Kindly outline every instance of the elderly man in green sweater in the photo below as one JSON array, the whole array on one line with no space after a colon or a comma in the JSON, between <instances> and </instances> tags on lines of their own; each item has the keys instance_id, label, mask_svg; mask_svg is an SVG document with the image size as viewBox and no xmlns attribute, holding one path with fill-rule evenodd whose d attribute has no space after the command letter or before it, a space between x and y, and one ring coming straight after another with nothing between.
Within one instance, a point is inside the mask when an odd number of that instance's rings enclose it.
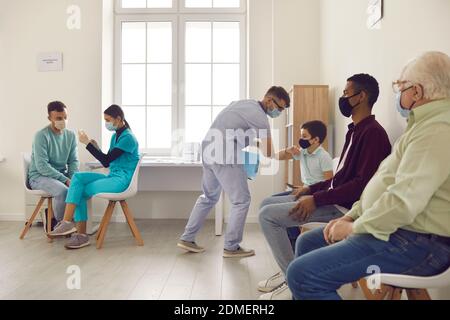
<instances>
[{"instance_id":1,"label":"elderly man in green sweater","mask_svg":"<svg viewBox=\"0 0 450 320\"><path fill-rule=\"evenodd\" d=\"M399 80L394 83L396 108L402 116L408 119L407 129L394 146L392 154L382 162L378 170L367 185L360 199L344 217L331 221L325 228L313 230L300 237L296 244L296 258L289 266L287 272L287 282L296 299L340 299L337 290L343 285L369 275L369 270L379 269L381 273L389 273L422 276L431 276L444 272L450 265L450 56L439 52L427 52L409 63L404 69Z\"/></svg>"},{"instance_id":2,"label":"elderly man in green sweater","mask_svg":"<svg viewBox=\"0 0 450 320\"><path fill-rule=\"evenodd\" d=\"M66 129L67 121L67 107L61 102L55 101L49 103L47 107L48 115L49 125L36 133L34 140L32 150L31 161L28 174L28 181L31 188L33 189L46 191L53 196L55 217L52 223L52 228L59 221L63 220L67 191L73 174L79 170L79 164L77 152L77 142L75 133Z\"/></svg>"}]
</instances>

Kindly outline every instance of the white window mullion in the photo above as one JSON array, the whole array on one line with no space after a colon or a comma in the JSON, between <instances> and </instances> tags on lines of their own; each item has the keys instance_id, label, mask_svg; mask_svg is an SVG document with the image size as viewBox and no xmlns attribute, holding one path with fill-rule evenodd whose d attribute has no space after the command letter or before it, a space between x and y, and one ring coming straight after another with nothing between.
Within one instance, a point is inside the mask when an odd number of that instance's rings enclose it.
<instances>
[{"instance_id":1,"label":"white window mullion","mask_svg":"<svg viewBox=\"0 0 450 320\"><path fill-rule=\"evenodd\" d=\"M149 147L148 138L148 85L148 22L146 22L145 25L145 147L146 151Z\"/></svg>"}]
</instances>

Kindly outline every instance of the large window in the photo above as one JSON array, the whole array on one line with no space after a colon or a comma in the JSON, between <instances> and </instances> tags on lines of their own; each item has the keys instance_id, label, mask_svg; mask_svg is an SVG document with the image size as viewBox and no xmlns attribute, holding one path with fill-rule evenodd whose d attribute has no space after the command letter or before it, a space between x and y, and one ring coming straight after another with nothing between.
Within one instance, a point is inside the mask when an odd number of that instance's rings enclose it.
<instances>
[{"instance_id":1,"label":"large window","mask_svg":"<svg viewBox=\"0 0 450 320\"><path fill-rule=\"evenodd\" d=\"M230 102L245 97L246 71L246 9L244 0L117 0L116 8L116 99L122 106L143 150L151 154L158 155L170 154L180 142L200 142L214 119Z\"/></svg>"}]
</instances>

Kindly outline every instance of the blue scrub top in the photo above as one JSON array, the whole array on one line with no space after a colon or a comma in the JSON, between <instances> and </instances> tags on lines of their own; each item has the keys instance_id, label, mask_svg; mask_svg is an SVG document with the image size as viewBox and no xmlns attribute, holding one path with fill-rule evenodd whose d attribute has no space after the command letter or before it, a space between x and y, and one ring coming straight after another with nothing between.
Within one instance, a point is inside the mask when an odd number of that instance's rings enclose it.
<instances>
[{"instance_id":1,"label":"blue scrub top","mask_svg":"<svg viewBox=\"0 0 450 320\"><path fill-rule=\"evenodd\" d=\"M139 145L137 140L131 130L127 128L122 133L116 142L116 133L114 133L111 139L110 146L110 150L117 148L123 150L124 152L122 155L112 162L110 164L110 174L119 175L125 177L130 180L132 177L137 164L139 160Z\"/></svg>"}]
</instances>

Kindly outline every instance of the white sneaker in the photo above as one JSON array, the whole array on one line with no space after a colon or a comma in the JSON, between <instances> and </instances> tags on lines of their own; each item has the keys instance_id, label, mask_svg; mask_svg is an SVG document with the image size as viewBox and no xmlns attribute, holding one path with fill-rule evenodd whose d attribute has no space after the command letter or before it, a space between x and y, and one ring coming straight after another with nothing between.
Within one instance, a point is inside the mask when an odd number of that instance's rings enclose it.
<instances>
[{"instance_id":1,"label":"white sneaker","mask_svg":"<svg viewBox=\"0 0 450 320\"><path fill-rule=\"evenodd\" d=\"M262 295L257 299L260 300L292 300L292 294L286 282L284 282L281 286L271 292Z\"/></svg>"},{"instance_id":2,"label":"white sneaker","mask_svg":"<svg viewBox=\"0 0 450 320\"><path fill-rule=\"evenodd\" d=\"M283 283L285 282L285 279L281 271L267 279L258 283L258 290L262 292L270 292L277 288Z\"/></svg>"}]
</instances>

